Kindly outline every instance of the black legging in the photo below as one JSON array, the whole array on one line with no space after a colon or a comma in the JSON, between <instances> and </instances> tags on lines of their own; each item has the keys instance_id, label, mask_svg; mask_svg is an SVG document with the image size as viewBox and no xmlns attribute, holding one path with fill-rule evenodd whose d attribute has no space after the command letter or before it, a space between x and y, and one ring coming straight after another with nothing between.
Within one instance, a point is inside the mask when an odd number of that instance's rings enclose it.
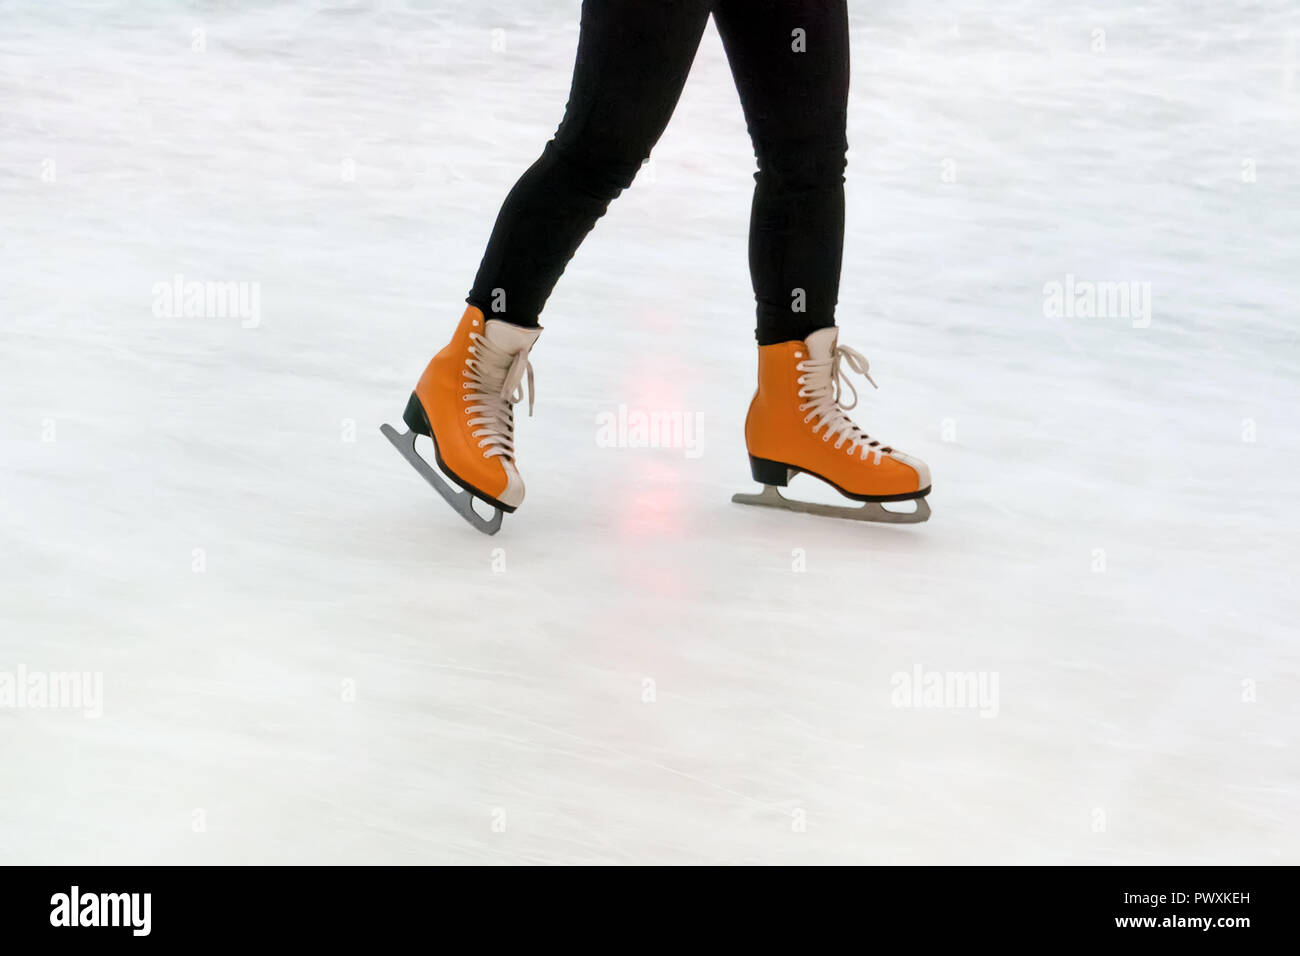
<instances>
[{"instance_id":1,"label":"black legging","mask_svg":"<svg viewBox=\"0 0 1300 956\"><path fill-rule=\"evenodd\" d=\"M671 117L712 11L736 82L758 163L750 226L749 263L757 306L757 338L760 345L805 338L811 332L834 324L843 248L845 135L849 71L847 0L583 0L577 57L569 100L557 134L506 197L467 301L491 317L526 326L536 325L541 310L569 260L612 200L629 186Z\"/></svg>"}]
</instances>

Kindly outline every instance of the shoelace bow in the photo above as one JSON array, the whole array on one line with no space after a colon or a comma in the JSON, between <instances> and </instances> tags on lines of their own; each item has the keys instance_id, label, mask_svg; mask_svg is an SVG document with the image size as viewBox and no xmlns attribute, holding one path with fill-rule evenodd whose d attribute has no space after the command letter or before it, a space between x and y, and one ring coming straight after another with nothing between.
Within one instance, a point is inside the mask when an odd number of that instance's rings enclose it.
<instances>
[{"instance_id":1,"label":"shoelace bow","mask_svg":"<svg viewBox=\"0 0 1300 956\"><path fill-rule=\"evenodd\" d=\"M529 415L534 411L534 374L526 349L512 354L492 343L483 334L471 333L471 356L466 362L468 369L464 374L468 390L462 399L472 403L466 408L473 437L481 438L477 447L484 448L483 457L504 456L509 462L514 460L513 435L513 405L523 400L526 380Z\"/></svg>"}]
</instances>

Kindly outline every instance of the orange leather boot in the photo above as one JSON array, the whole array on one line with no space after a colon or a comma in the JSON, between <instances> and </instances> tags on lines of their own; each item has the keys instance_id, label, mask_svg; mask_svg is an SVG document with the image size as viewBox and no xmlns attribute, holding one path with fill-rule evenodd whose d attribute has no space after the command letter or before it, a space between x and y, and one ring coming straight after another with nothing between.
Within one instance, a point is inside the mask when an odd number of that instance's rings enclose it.
<instances>
[{"instance_id":1,"label":"orange leather boot","mask_svg":"<svg viewBox=\"0 0 1300 956\"><path fill-rule=\"evenodd\" d=\"M410 430L410 447L414 449L414 434L431 437L436 461L442 473L471 495L506 513L514 512L524 499L525 488L515 463L513 405L522 400L526 378L531 413L533 372L527 356L542 330L517 326L500 320L486 320L479 308L467 307L450 342L432 358L410 397L403 418ZM467 501L459 504L426 473L425 477L468 519L474 523ZM423 474L416 462L394 435L388 436Z\"/></svg>"},{"instance_id":2,"label":"orange leather boot","mask_svg":"<svg viewBox=\"0 0 1300 956\"><path fill-rule=\"evenodd\" d=\"M759 347L758 388L746 417L745 436L754 479L768 487L761 496L738 496L733 500L865 520L907 522L924 521L930 511L922 499L932 490L929 469L923 462L882 443L861 430L846 413L856 405L857 395L841 368L842 362L871 381L867 359L855 350L837 345L838 328L830 327L815 332L806 339ZM872 503L917 499L916 511L905 513L878 508L841 508L790 501L775 491L801 471L829 483L848 499ZM853 404L845 405L840 402L841 382L853 392Z\"/></svg>"}]
</instances>

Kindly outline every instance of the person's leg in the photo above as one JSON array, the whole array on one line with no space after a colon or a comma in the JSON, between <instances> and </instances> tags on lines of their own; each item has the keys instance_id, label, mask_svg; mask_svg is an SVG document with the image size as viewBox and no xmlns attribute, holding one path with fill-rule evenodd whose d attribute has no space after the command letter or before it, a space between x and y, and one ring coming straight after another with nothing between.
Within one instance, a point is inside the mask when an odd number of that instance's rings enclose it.
<instances>
[{"instance_id":1,"label":"person's leg","mask_svg":"<svg viewBox=\"0 0 1300 956\"><path fill-rule=\"evenodd\" d=\"M571 90L563 121L540 157L511 190L502 207L467 302L489 318L535 327L543 306L571 257L610 203L631 182L669 121L696 53L712 5L710 0L583 0L579 42Z\"/></svg>"},{"instance_id":2,"label":"person's leg","mask_svg":"<svg viewBox=\"0 0 1300 956\"><path fill-rule=\"evenodd\" d=\"M849 44L846 0L718 0L714 14L741 99L758 162L748 254L757 307L757 337L759 346L803 339L816 330L834 325L843 250L847 102L849 83Z\"/></svg>"}]
</instances>

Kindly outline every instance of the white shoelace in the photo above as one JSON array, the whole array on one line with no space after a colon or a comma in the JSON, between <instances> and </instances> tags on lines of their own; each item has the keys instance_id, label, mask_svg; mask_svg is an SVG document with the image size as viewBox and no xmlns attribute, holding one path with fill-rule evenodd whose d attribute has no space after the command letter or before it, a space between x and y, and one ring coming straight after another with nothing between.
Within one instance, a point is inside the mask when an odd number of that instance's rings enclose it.
<instances>
[{"instance_id":1,"label":"white shoelace","mask_svg":"<svg viewBox=\"0 0 1300 956\"><path fill-rule=\"evenodd\" d=\"M806 411L804 423L817 419L812 430L815 435L825 426L824 442L836 438L834 447L837 451L848 442L847 453L851 455L858 449L864 461L874 454L876 463L880 463L882 452L892 451L862 431L845 412L857 406L858 394L851 381L841 368L841 362L846 362L851 370L864 376L874 387L878 387L869 374L869 362L862 354L846 346L836 346L827 360L806 359L796 364L796 370L803 373L797 382L802 386L798 396L810 400L799 406L799 411ZM852 404L841 405L841 383L853 393Z\"/></svg>"},{"instance_id":2,"label":"white shoelace","mask_svg":"<svg viewBox=\"0 0 1300 956\"><path fill-rule=\"evenodd\" d=\"M466 414L471 416L468 422L474 437L479 438L478 447L484 449L482 457L504 456L507 461L514 461L513 432L513 405L523 400L526 378L530 417L533 409L533 370L525 349L513 354L495 345L480 333L471 332L470 354L463 375L466 390L461 399L467 402Z\"/></svg>"}]
</instances>

